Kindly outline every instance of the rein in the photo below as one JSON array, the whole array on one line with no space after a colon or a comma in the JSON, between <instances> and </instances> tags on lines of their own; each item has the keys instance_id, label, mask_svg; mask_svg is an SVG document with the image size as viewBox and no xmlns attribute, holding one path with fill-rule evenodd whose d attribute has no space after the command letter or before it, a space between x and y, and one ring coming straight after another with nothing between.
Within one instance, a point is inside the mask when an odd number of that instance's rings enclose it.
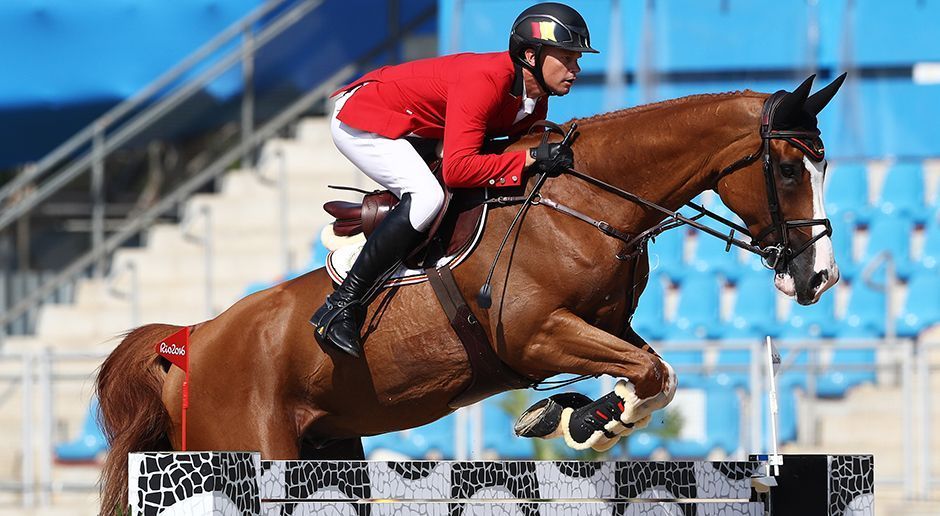
<instances>
[{"instance_id":1,"label":"rein","mask_svg":"<svg viewBox=\"0 0 940 516\"><path fill-rule=\"evenodd\" d=\"M826 219L783 220L770 151L770 141L774 139L784 140L816 160L824 159L824 151L818 140L818 131L774 130L772 126L774 112L787 92L779 90L766 100L762 109L760 130L761 146L758 150L734 162L719 173L719 179L737 171L761 158L767 191L771 223L755 236L746 228L690 201L684 205L698 211L697 215L689 217L572 168L568 168L565 173L628 200L664 214L667 219L634 236L612 226L605 221L592 218L584 213L542 196L539 192L545 180L544 175L539 178L533 190L525 196L491 198L487 203L503 205L525 203L507 233L504 245L518 218L530 205L543 205L589 224L608 236L625 242L625 250L615 256L619 260L629 260L641 254L645 244L663 232L683 225L687 225L725 242L726 253L734 246L758 255L767 269L779 271L791 260L808 249L820 239L832 234L830 221ZM791 247L788 233L790 229L823 225L824 230L810 239L797 249ZM565 135L565 142L569 141L577 127L575 122L566 133L556 124L544 121L539 123L550 131ZM698 221L703 217L707 217L730 228L730 232L725 234ZM775 232L781 241L773 245L761 246L761 242ZM490 274L480 293L489 295ZM750 238L750 243L734 237L736 231ZM499 251L494 259L493 270L499 255Z\"/></svg>"},{"instance_id":2,"label":"rein","mask_svg":"<svg viewBox=\"0 0 940 516\"><path fill-rule=\"evenodd\" d=\"M627 260L636 257L645 242L666 231L686 224L727 242L726 251L733 245L764 257L768 254L766 250L733 237L736 230L750 236L747 229L692 202L684 204L700 213L692 217L688 217L678 212L670 210L644 198L569 167L566 173L623 198L655 210L667 215L667 219L644 231L635 235L619 230L605 221L592 218L580 212L541 195L538 191L542 185L541 181L537 182L536 187L528 196L498 197L485 201L490 204L507 205L523 202L533 205L543 205L592 225L603 233L625 243L625 252L615 256L620 260ZM727 235L697 221L706 216L730 227L732 231ZM755 160L757 155L750 155L726 169L728 173Z\"/></svg>"}]
</instances>

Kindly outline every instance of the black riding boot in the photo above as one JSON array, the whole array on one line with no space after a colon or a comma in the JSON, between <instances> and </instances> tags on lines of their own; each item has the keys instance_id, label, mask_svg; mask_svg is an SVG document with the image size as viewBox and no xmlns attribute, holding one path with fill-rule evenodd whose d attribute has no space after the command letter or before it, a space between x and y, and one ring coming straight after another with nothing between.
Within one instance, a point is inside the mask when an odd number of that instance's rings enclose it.
<instances>
[{"instance_id":1,"label":"black riding boot","mask_svg":"<svg viewBox=\"0 0 940 516\"><path fill-rule=\"evenodd\" d=\"M398 264L420 241L423 234L412 227L409 218L411 195L406 193L367 240L355 263L340 286L326 299L326 303L311 317L310 322L314 325L316 339L322 345L331 345L352 356L359 357L361 353L360 331L365 317L365 295L385 272Z\"/></svg>"}]
</instances>

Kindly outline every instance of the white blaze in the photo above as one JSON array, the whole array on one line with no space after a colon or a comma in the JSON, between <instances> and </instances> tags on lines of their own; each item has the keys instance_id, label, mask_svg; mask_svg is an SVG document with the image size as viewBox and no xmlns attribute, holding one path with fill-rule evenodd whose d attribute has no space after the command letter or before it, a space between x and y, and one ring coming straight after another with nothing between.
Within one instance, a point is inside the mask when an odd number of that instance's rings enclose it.
<instances>
[{"instance_id":1,"label":"white blaze","mask_svg":"<svg viewBox=\"0 0 940 516\"><path fill-rule=\"evenodd\" d=\"M818 219L826 219L824 200L824 179L827 162L823 160L816 162L804 156L804 162L810 174L813 197L813 218ZM839 275L835 261L831 238L827 236L818 240L814 245L815 251L814 272L829 271L829 280L822 287L820 292L834 284ZM822 225L814 225L811 232L814 237L820 234L824 229Z\"/></svg>"},{"instance_id":2,"label":"white blaze","mask_svg":"<svg viewBox=\"0 0 940 516\"><path fill-rule=\"evenodd\" d=\"M816 297L836 283L839 278L839 272L835 262L834 254L831 239L827 236L816 241L812 247L814 253L813 274L828 270L828 280L820 286L816 293ZM827 164L826 160L814 161L804 156L804 164L807 171L809 171L812 192L813 214L813 219L826 219L824 201L824 178ZM775 275L775 286L782 292L791 297L796 295L796 289L794 280L788 272ZM823 225L813 225L810 232L815 237L825 230Z\"/></svg>"}]
</instances>

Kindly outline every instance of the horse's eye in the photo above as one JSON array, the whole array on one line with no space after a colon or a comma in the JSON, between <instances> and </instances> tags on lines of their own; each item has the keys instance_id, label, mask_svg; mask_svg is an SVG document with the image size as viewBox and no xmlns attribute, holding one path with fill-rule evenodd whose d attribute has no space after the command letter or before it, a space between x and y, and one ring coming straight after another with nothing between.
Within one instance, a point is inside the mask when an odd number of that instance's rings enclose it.
<instances>
[{"instance_id":1,"label":"horse's eye","mask_svg":"<svg viewBox=\"0 0 940 516\"><path fill-rule=\"evenodd\" d=\"M785 163L780 163L780 170L783 177L789 179L794 179L798 175L800 171L797 166L793 164Z\"/></svg>"}]
</instances>

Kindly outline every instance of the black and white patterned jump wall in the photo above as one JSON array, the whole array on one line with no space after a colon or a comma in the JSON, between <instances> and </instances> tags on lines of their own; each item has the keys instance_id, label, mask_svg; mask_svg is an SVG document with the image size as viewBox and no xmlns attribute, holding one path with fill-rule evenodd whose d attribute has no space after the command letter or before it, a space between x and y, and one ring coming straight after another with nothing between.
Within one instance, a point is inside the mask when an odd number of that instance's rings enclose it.
<instances>
[{"instance_id":1,"label":"black and white patterned jump wall","mask_svg":"<svg viewBox=\"0 0 940 516\"><path fill-rule=\"evenodd\" d=\"M839 516L873 514L873 466L871 456L786 456L780 478L781 486L772 490L769 499L752 488L752 478L763 476L764 468L760 461L720 462L662 462L640 461L606 462L506 461L471 462L435 461L380 462L376 461L261 461L258 453L228 452L181 453L131 453L129 484L132 515L276 515L337 514L366 515L405 514L452 515L501 514L543 515L570 514L574 516L666 514L687 515L763 515L768 505L772 514L785 514L791 508L813 509L812 513ZM799 485L802 479L810 478L811 471L814 485ZM821 503L818 510L802 502ZM794 488L799 488L801 496L789 495ZM797 480L787 477L789 470Z\"/></svg>"}]
</instances>

